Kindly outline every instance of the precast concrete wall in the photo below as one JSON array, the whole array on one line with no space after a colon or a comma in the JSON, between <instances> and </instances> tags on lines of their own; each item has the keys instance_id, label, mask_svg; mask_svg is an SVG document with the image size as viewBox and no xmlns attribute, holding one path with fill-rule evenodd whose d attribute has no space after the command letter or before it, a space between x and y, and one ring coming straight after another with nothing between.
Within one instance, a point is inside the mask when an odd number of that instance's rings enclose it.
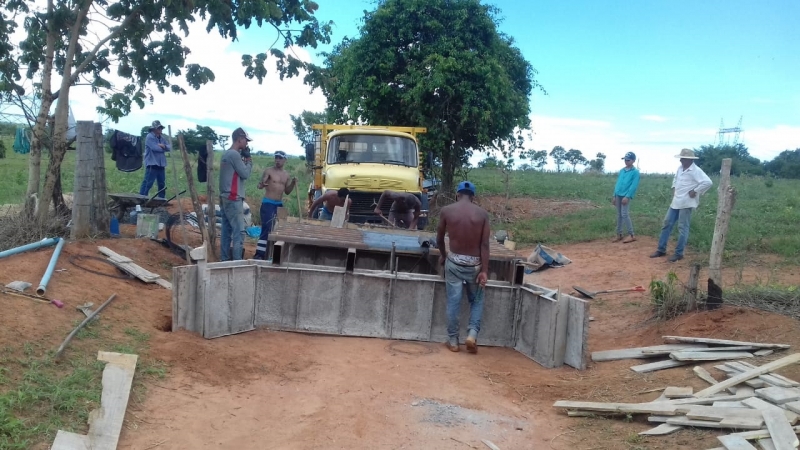
<instances>
[{"instance_id":1,"label":"precast concrete wall","mask_svg":"<svg viewBox=\"0 0 800 450\"><path fill-rule=\"evenodd\" d=\"M350 272L343 268L300 264L273 265L263 261L252 260L178 267L173 269L173 330L184 329L198 333L209 339L261 328L289 331L438 342L447 341L445 282L440 276L356 269ZM555 292L536 286L489 281L485 289L484 312L478 344L513 348L546 367L557 367L566 364L583 370L586 366L586 341L588 330L588 302L563 294L558 301L553 298ZM469 303L464 295L460 313L461 336L465 338L469 315Z\"/></svg>"}]
</instances>

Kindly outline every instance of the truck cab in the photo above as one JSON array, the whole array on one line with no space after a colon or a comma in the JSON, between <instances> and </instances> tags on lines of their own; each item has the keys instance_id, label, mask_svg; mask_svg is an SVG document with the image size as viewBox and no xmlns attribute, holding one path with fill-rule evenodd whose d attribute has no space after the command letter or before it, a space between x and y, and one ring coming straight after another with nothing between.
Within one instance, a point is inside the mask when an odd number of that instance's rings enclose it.
<instances>
[{"instance_id":1,"label":"truck cab","mask_svg":"<svg viewBox=\"0 0 800 450\"><path fill-rule=\"evenodd\" d=\"M356 223L384 223L382 219L373 212L382 193L386 190L412 193L420 199L422 206L418 225L421 230L427 225L428 197L423 185L425 181L422 169L422 160L416 135L425 132L425 128L342 125L320 124L311 126L316 132L315 143L306 147L306 161L311 167L314 176L308 192L309 204L329 189L337 190L344 187L349 188L351 204L349 221ZM379 206L384 216L388 217L391 202Z\"/></svg>"}]
</instances>

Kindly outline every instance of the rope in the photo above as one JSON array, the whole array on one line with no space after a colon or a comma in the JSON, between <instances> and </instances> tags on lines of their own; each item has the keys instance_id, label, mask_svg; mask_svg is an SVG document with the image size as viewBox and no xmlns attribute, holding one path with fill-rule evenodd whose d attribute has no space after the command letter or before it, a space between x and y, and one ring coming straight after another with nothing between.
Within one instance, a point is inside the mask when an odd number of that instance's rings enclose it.
<instances>
[{"instance_id":1,"label":"rope","mask_svg":"<svg viewBox=\"0 0 800 450\"><path fill-rule=\"evenodd\" d=\"M75 255L71 255L68 260L72 265L85 271L93 274L105 276L118 279L130 279L134 278L134 277L126 273L123 275L106 273L87 268L80 265L77 262L89 259L102 262L111 266L118 270L119 270L114 264L107 260L103 258L93 256Z\"/></svg>"}]
</instances>

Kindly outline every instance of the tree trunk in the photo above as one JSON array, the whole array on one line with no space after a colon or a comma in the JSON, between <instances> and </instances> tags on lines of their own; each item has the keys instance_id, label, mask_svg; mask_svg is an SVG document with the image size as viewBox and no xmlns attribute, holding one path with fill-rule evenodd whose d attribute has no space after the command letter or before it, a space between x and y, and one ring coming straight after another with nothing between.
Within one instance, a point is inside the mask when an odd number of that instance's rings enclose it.
<instances>
[{"instance_id":1,"label":"tree trunk","mask_svg":"<svg viewBox=\"0 0 800 450\"><path fill-rule=\"evenodd\" d=\"M454 145L444 145L442 148L442 175L441 186L439 190L440 193L444 193L446 195L437 195L439 205L442 206L446 203L446 198L451 198L454 190L453 182L457 159L454 154L455 150Z\"/></svg>"},{"instance_id":2,"label":"tree trunk","mask_svg":"<svg viewBox=\"0 0 800 450\"><path fill-rule=\"evenodd\" d=\"M46 36L45 58L42 68L42 95L40 108L32 134L30 151L28 183L25 202L25 211L28 215L33 216L34 203L31 196L40 192L41 157L43 142L46 137L46 125L53 99L52 92L52 76L57 28L51 27ZM47 0L47 12L48 16L52 15L54 4L53 0Z\"/></svg>"}]
</instances>

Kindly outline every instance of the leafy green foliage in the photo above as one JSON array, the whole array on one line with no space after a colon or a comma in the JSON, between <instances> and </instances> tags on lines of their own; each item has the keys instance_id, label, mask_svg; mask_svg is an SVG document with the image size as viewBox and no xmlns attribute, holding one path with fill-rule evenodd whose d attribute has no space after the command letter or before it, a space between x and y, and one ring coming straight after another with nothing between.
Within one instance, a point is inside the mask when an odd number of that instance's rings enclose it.
<instances>
[{"instance_id":1,"label":"leafy green foliage","mask_svg":"<svg viewBox=\"0 0 800 450\"><path fill-rule=\"evenodd\" d=\"M581 151L576 149L571 149L565 153L565 158L566 162L573 166L573 172L577 172L576 166L580 164L580 165L587 164L587 160L583 155Z\"/></svg>"},{"instance_id":2,"label":"leafy green foliage","mask_svg":"<svg viewBox=\"0 0 800 450\"><path fill-rule=\"evenodd\" d=\"M707 173L720 173L722 162L724 158L732 158L731 171L731 175L763 175L765 170L759 159L750 156L749 151L742 143L734 145L728 145L720 146L706 145L694 150L699 159L695 163Z\"/></svg>"},{"instance_id":3,"label":"leafy green foliage","mask_svg":"<svg viewBox=\"0 0 800 450\"><path fill-rule=\"evenodd\" d=\"M322 89L333 114L346 122L401 126L424 126L429 131L420 137L422 149L434 154L442 169L442 191L452 191L455 170L466 165L472 151L499 150L506 154L518 150L521 142L520 131L529 128L529 98L532 88L539 86L534 78L536 72L524 58L512 39L497 30L497 9L474 0L381 0L374 11L365 12L359 38L344 40L326 55L323 67L312 68L305 82Z\"/></svg>"},{"instance_id":4,"label":"leafy green foliage","mask_svg":"<svg viewBox=\"0 0 800 450\"><path fill-rule=\"evenodd\" d=\"M677 275L671 270L667 275L665 280L652 280L649 286L651 301L654 308L656 317L663 320L668 320L678 316L685 312L687 304L684 294Z\"/></svg>"},{"instance_id":5,"label":"leafy green foliage","mask_svg":"<svg viewBox=\"0 0 800 450\"><path fill-rule=\"evenodd\" d=\"M547 160L548 154L546 150L528 150L520 153L520 159L530 161L529 167L532 169L542 170L546 164ZM521 170L527 170L522 168L522 166L520 166Z\"/></svg>"},{"instance_id":6,"label":"leafy green foliage","mask_svg":"<svg viewBox=\"0 0 800 450\"><path fill-rule=\"evenodd\" d=\"M203 152L206 148L206 141L212 141L212 146L216 146L220 140L218 135L212 128L205 126L197 125L194 130L189 129L187 130L177 132L183 135L185 146L188 153L198 153Z\"/></svg>"},{"instance_id":7,"label":"leafy green foliage","mask_svg":"<svg viewBox=\"0 0 800 450\"><path fill-rule=\"evenodd\" d=\"M776 176L784 178L800 179L800 148L793 150L786 150L782 152L775 158L772 161L765 163L765 169Z\"/></svg>"},{"instance_id":8,"label":"leafy green foliage","mask_svg":"<svg viewBox=\"0 0 800 450\"><path fill-rule=\"evenodd\" d=\"M596 172L603 173L605 168L605 163L606 155L600 151L596 156L596 159L591 160L588 162L589 166L589 169Z\"/></svg>"},{"instance_id":9,"label":"leafy green foliage","mask_svg":"<svg viewBox=\"0 0 800 450\"><path fill-rule=\"evenodd\" d=\"M290 115L293 125L293 132L300 142L303 147L307 144L313 143L315 134L313 129L310 127L314 124L319 124L332 123L332 118L329 111L319 112L313 112L304 110L299 116Z\"/></svg>"},{"instance_id":10,"label":"leafy green foliage","mask_svg":"<svg viewBox=\"0 0 800 450\"><path fill-rule=\"evenodd\" d=\"M504 161L493 155L489 155L477 164L478 168L497 168L501 169L510 168L514 161Z\"/></svg>"},{"instance_id":11,"label":"leafy green foliage","mask_svg":"<svg viewBox=\"0 0 800 450\"><path fill-rule=\"evenodd\" d=\"M550 156L553 160L557 167L557 172L561 173L561 166L565 163L567 154L566 150L561 146L556 146L550 151Z\"/></svg>"}]
</instances>

